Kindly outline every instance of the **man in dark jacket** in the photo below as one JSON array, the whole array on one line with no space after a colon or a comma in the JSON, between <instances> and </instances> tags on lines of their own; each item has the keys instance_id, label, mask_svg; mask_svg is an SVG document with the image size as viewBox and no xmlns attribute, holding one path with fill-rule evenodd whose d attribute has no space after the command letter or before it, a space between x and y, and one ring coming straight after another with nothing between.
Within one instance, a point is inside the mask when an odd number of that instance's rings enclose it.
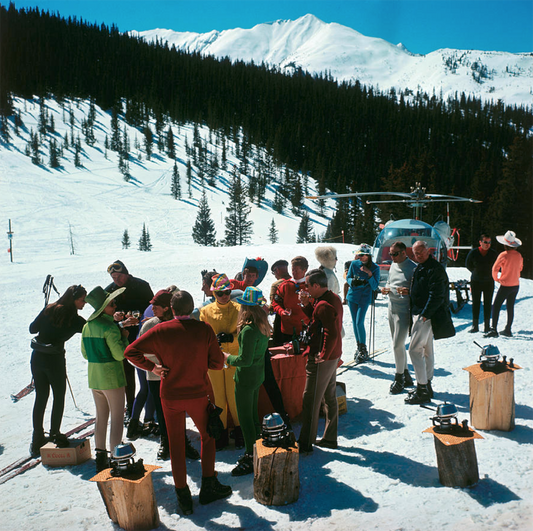
<instances>
[{"instance_id":1,"label":"man in dark jacket","mask_svg":"<svg viewBox=\"0 0 533 531\"><path fill-rule=\"evenodd\" d=\"M479 241L479 247L471 250L467 256L466 261L466 266L472 274L471 281L473 325L469 332L474 333L479 332L479 317L481 302L481 295L483 294L484 333L488 333L490 329L490 324L492 300L494 289L494 281L492 277L492 267L498 257L498 253L491 247L491 237L485 234L482 234Z\"/></svg>"},{"instance_id":2,"label":"man in dark jacket","mask_svg":"<svg viewBox=\"0 0 533 531\"><path fill-rule=\"evenodd\" d=\"M299 296L304 312L311 319L309 323L309 343L303 354L308 356L306 368L306 383L303 396L302 426L299 437L300 452L311 452L314 444L321 447L330 448L337 448L338 411L336 393L336 372L338 361L342 354L342 328L343 308L341 299L327 288L328 284L326 273L318 268L308 272L306 279L307 290L301 290ZM321 440L316 441L320 408L324 399L326 416L324 435ZM315 300L310 305L310 296Z\"/></svg>"},{"instance_id":3,"label":"man in dark jacket","mask_svg":"<svg viewBox=\"0 0 533 531\"><path fill-rule=\"evenodd\" d=\"M410 295L412 322L409 354L416 374L417 386L404 401L409 404L420 404L430 402L433 395L431 385L434 369L434 361L433 338L440 339L454 336L455 332L449 307L449 281L445 269L438 261L434 259L425 241L416 241L412 248L415 261L419 263L413 274Z\"/></svg>"},{"instance_id":4,"label":"man in dark jacket","mask_svg":"<svg viewBox=\"0 0 533 531\"><path fill-rule=\"evenodd\" d=\"M128 342L131 343L136 339L139 332L139 319L149 305L154 295L148 282L132 276L126 267L120 260L116 260L106 269L114 281L105 288L106 292L111 293L122 287L126 287L125 291L115 299L117 303L117 308L113 318L118 323L120 327L128 331ZM126 417L128 420L131 415L135 398L135 368L126 360L124 360L124 368L127 383L125 388L127 410ZM132 316L133 312L139 312L138 317ZM132 312L128 317L128 312Z\"/></svg>"}]
</instances>

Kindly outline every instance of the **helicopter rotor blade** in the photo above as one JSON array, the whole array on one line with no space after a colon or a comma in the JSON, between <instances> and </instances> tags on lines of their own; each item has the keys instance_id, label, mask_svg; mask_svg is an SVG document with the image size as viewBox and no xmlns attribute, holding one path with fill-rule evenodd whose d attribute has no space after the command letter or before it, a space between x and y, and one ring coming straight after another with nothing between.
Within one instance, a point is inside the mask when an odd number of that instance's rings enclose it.
<instances>
[{"instance_id":1,"label":"helicopter rotor blade","mask_svg":"<svg viewBox=\"0 0 533 531\"><path fill-rule=\"evenodd\" d=\"M347 198L364 196L373 195L390 195L408 198L412 195L408 193L384 192L354 192L356 193L334 194L325 195L317 196L305 196L306 199L311 199L315 200L320 199L330 199Z\"/></svg>"},{"instance_id":2,"label":"helicopter rotor blade","mask_svg":"<svg viewBox=\"0 0 533 531\"><path fill-rule=\"evenodd\" d=\"M424 197L431 199L435 201L464 201L474 203L482 203L482 201L481 200L477 200L470 198L466 198L458 196L454 196L438 194L428 194Z\"/></svg>"}]
</instances>

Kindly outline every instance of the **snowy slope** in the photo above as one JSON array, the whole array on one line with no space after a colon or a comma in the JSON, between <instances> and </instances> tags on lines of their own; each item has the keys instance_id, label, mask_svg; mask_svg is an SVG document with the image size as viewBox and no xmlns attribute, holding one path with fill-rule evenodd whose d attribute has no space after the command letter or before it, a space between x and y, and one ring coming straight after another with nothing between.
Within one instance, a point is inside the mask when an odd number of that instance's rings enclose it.
<instances>
[{"instance_id":1,"label":"snowy slope","mask_svg":"<svg viewBox=\"0 0 533 531\"><path fill-rule=\"evenodd\" d=\"M358 82L365 85L377 87L384 92L394 87L396 91L409 89L415 93L419 90L426 93L447 96L463 92L472 94L484 100L503 100L506 104L531 105L533 90L533 53L516 54L494 51L442 49L423 55L412 54L402 44L394 45L382 39L367 37L352 29L336 23L325 23L309 14L294 21L282 20L266 24L260 24L250 29L239 28L202 34L161 29L130 33L152 41L158 38L180 49L259 64L263 62L287 72L299 67L313 73L329 73L339 81ZM483 77L478 77L481 70Z\"/></svg>"},{"instance_id":2,"label":"snowy slope","mask_svg":"<svg viewBox=\"0 0 533 531\"><path fill-rule=\"evenodd\" d=\"M253 501L252 477L232 478L230 472L241 452L232 448L216 455L221 482L232 485L234 493L230 499L205 506L198 505L201 464L188 462L189 484L194 497L195 513L186 519L178 514L169 463L165 461L153 477L162 529L344 530L349 529L382 530L451 530L531 529L533 472L533 392L531 388L531 315L533 311L533 281L522 280L517 304L513 338L491 340L525 369L515 373L516 427L512 432L482 432L484 439L476 442L481 482L472 489L443 488L439 483L432 436L421 432L430 425L431 411L403 404L403 397L387 394L394 372L384 300L376 302L376 348L389 348L371 364L348 370L339 379L347 384L348 413L339 419L339 451L320 450L300 460L301 499L287 507L265 507ZM118 172L114 153L104 157L101 130L83 170L76 170L68 158L62 171L32 165L22 152L26 143L18 138L16 150L0 146L0 209L4 228L11 217L15 234L13 264L6 252L0 263L0 312L4 317L0 337L0 370L5 378L0 402L0 469L26 454L31 436L32 396L13 404L9 397L31 381L28 325L42 308L42 285L47 274L52 274L60 291L80 282L89 289L110 282L105 268L117 257L123 260L134 275L148 280L155 291L173 283L191 292L196 302L201 302L200 271L207 267L235 275L246 257L262 256L269 262L301 254L308 257L311 267L318 266L313 256L316 244L294 245L298 220L290 216L275 217L282 243L269 245L265 236L274 213L270 208L253 209L255 241L251 246L205 248L193 244L190 234L199 192L194 191L194 201L175 201L169 197L168 175L172 163L163 156L131 165L134 181L126 185ZM75 467L54 470L40 466L0 486L2 501L1 531L117 530L109 519L95 484L86 481L94 475L94 461ZM447 399L458 406L460 419L468 418L468 374L461 369L476 362L479 352L471 340L487 343L481 336L468 334L471 310L468 304L454 319L458 336L436 343L435 404ZM87 384L87 368L80 351L78 335L67 343L67 369L79 409L68 395L62 429L66 431L94 415L94 405ZM155 249L149 253L121 249L122 231L128 226L134 243L145 220ZM219 239L225 196L223 186L209 195ZM352 360L355 345L349 314L345 307L343 360ZM146 463L156 464L157 441L137 440L137 451ZM29 102L22 117L28 131L39 109ZM337 244L340 265L353 256L354 246ZM56 114L56 128L63 137L65 129L55 102L46 102ZM77 254L69 255L68 221L72 227ZM451 279L467 278L466 269L448 269ZM182 126L178 157L184 161L183 135L191 130ZM189 424L192 441L199 448L199 436ZM273 279L269 273L261 287L267 292ZM98 111L98 123L105 124L109 117ZM92 309L87 305L81 314L88 318ZM87 104L80 102L77 121Z\"/></svg>"}]
</instances>

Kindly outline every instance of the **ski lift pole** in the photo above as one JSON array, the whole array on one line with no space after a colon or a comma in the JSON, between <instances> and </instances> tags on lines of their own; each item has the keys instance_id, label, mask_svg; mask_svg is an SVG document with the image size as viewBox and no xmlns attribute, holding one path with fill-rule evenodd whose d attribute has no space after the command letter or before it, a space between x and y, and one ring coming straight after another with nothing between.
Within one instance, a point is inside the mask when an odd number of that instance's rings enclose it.
<instances>
[{"instance_id":1,"label":"ski lift pole","mask_svg":"<svg viewBox=\"0 0 533 531\"><path fill-rule=\"evenodd\" d=\"M12 264L13 262L13 233L11 225L11 219L9 219L9 229L7 233L9 241L9 248L8 252L10 253L10 260Z\"/></svg>"}]
</instances>

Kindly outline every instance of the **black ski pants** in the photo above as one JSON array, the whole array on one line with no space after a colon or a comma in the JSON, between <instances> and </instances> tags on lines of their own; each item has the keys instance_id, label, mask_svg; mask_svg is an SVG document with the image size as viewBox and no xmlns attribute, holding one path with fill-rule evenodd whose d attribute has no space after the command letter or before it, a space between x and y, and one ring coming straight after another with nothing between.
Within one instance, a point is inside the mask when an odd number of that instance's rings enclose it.
<instances>
[{"instance_id":1,"label":"black ski pants","mask_svg":"<svg viewBox=\"0 0 533 531\"><path fill-rule=\"evenodd\" d=\"M492 299L494 290L494 281L491 280L487 281L471 281L472 305L473 322L479 322L479 318L481 303L481 298L483 295L483 323L488 326L490 323L492 303Z\"/></svg>"},{"instance_id":2,"label":"black ski pants","mask_svg":"<svg viewBox=\"0 0 533 531\"><path fill-rule=\"evenodd\" d=\"M64 354L55 354L33 351L31 359L31 369L35 387L35 401L33 411L33 431L39 434L44 431L43 425L45 412L51 388L53 393L53 403L52 408L50 434L59 433L64 409L66 386L66 362Z\"/></svg>"}]
</instances>

